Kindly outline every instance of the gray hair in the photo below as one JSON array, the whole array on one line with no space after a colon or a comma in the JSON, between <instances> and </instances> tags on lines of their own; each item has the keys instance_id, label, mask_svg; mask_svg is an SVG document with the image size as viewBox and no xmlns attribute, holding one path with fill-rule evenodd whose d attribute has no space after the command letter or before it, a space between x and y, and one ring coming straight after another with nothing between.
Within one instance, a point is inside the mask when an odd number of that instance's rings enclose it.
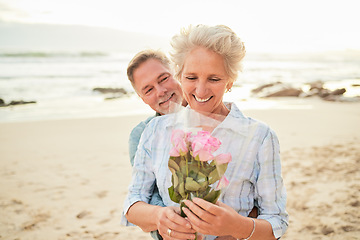
<instances>
[{"instance_id":1,"label":"gray hair","mask_svg":"<svg viewBox=\"0 0 360 240\"><path fill-rule=\"evenodd\" d=\"M170 61L164 53L160 51L156 50L148 49L149 50L144 50L136 54L133 58L129 63L127 69L127 74L128 78L133 86L134 86L134 79L133 75L135 70L143 63L150 59L154 59L159 61L163 66L170 70Z\"/></svg>"},{"instance_id":2,"label":"gray hair","mask_svg":"<svg viewBox=\"0 0 360 240\"><path fill-rule=\"evenodd\" d=\"M175 76L179 80L182 73L185 60L187 54L197 47L203 47L221 55L224 60L225 69L232 82L236 81L238 74L238 72L242 70L242 66L241 61L244 57L246 52L244 44L241 40L229 27L223 25L211 26L201 25L193 26L191 25L187 28L181 29L180 34L176 35L172 38L171 45L173 50L170 54L172 60L174 64Z\"/></svg>"}]
</instances>

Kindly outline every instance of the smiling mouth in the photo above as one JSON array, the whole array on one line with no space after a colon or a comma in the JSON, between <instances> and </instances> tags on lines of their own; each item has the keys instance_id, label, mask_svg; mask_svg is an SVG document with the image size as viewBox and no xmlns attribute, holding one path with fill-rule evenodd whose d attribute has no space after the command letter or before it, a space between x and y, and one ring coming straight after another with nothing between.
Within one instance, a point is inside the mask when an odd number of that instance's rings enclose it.
<instances>
[{"instance_id":1,"label":"smiling mouth","mask_svg":"<svg viewBox=\"0 0 360 240\"><path fill-rule=\"evenodd\" d=\"M203 103L209 101L213 96L208 97L210 98L206 98L202 99L204 98L199 98L194 95L193 95L196 101L200 103Z\"/></svg>"},{"instance_id":2,"label":"smiling mouth","mask_svg":"<svg viewBox=\"0 0 360 240\"><path fill-rule=\"evenodd\" d=\"M172 93L167 100L160 102L159 105L163 104L171 100L169 99L173 99L172 98L175 94L176 93Z\"/></svg>"}]
</instances>

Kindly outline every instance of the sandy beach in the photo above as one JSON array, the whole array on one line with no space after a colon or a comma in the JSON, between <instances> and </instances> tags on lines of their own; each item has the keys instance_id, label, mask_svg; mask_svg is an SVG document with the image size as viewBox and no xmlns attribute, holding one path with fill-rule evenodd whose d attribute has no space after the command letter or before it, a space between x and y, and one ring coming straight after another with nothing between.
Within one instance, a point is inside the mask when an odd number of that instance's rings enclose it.
<instances>
[{"instance_id":1,"label":"sandy beach","mask_svg":"<svg viewBox=\"0 0 360 240\"><path fill-rule=\"evenodd\" d=\"M127 240L151 239L150 235L135 227L126 227L119 225L123 202L131 176L131 168L128 155L128 137L132 127L150 115L134 115L117 117L0 123L0 239L19 239L23 240L38 239L115 239ZM349 103L327 102L312 98L290 106L265 109L244 109L245 114L267 123L275 130L280 140L283 176L288 195L287 209L290 215L290 226L283 239L287 240L306 239L360 239L360 103Z\"/></svg>"}]
</instances>

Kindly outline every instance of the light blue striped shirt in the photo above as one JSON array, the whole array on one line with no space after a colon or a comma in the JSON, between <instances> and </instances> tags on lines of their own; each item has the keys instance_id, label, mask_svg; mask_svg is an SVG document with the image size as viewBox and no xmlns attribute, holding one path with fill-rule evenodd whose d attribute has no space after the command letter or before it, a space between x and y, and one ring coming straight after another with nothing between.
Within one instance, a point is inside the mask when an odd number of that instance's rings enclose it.
<instances>
[{"instance_id":1,"label":"light blue striped shirt","mask_svg":"<svg viewBox=\"0 0 360 240\"><path fill-rule=\"evenodd\" d=\"M139 143L141 136L148 123L156 116L150 116L152 117L148 117L145 121L140 122L136 127L134 127L130 134L129 139L129 150L130 162L133 167L134 163L134 160L135 156Z\"/></svg>"},{"instance_id":2,"label":"light blue striped shirt","mask_svg":"<svg viewBox=\"0 0 360 240\"><path fill-rule=\"evenodd\" d=\"M281 167L279 151L279 144L276 134L265 124L243 115L233 102L227 106L231 113L212 131L211 135L219 139L222 143L221 147L218 151L232 154L232 159L225 173L230 183L220 196L220 200L234 209L243 216L248 216L253 207L257 206L259 210L258 219L266 219L272 226L274 237L279 238L284 234L288 226L288 215L285 209L286 203L286 193L281 174ZM135 203L139 201L149 202L153 189L155 180L165 206L179 206L169 198L168 189L171 185L171 173L168 167L169 152L171 147L170 137L173 129L183 128L183 120L176 118L177 114L170 114L153 119L143 132L135 158L132 181L130 185L128 195L124 203L124 214ZM181 111L187 111L187 108Z\"/></svg>"}]
</instances>

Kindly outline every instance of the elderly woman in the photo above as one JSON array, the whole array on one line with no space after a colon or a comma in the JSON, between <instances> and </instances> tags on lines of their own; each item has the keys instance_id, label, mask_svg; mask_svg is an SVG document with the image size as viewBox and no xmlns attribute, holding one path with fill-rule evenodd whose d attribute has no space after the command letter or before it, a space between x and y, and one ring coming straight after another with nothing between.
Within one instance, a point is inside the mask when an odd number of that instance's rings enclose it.
<instances>
[{"instance_id":1,"label":"elderly woman","mask_svg":"<svg viewBox=\"0 0 360 240\"><path fill-rule=\"evenodd\" d=\"M220 115L224 117L222 123L211 132L212 136L221 138L223 143L231 154L233 159L225 173L230 183L216 205L197 198L185 202L189 209L183 208L187 218L179 217L178 205L171 201L168 194L168 188L171 184L168 163L170 147L171 125L174 124L174 114L157 118L150 122L141 139L135 160L132 184L129 189L129 194L125 202L124 210L127 220L139 226L145 231L151 231L157 229L164 239L195 239L194 231L208 235L207 239L221 238L226 239L279 239L285 232L288 225L288 215L285 209L286 201L286 195L281 175L281 167L279 153L279 144L275 133L266 125L253 119L244 116L234 103L227 104L223 102L224 93L230 91L241 67L241 61L245 54L245 48L239 37L229 28L225 26L216 26L212 27L199 25L184 30L172 38L172 59L175 65L176 77L180 80L185 98L191 109L209 116ZM148 204L153 187L155 180L164 203L168 207L152 206ZM247 216L255 205L259 210L259 215L255 220Z\"/></svg>"}]
</instances>

